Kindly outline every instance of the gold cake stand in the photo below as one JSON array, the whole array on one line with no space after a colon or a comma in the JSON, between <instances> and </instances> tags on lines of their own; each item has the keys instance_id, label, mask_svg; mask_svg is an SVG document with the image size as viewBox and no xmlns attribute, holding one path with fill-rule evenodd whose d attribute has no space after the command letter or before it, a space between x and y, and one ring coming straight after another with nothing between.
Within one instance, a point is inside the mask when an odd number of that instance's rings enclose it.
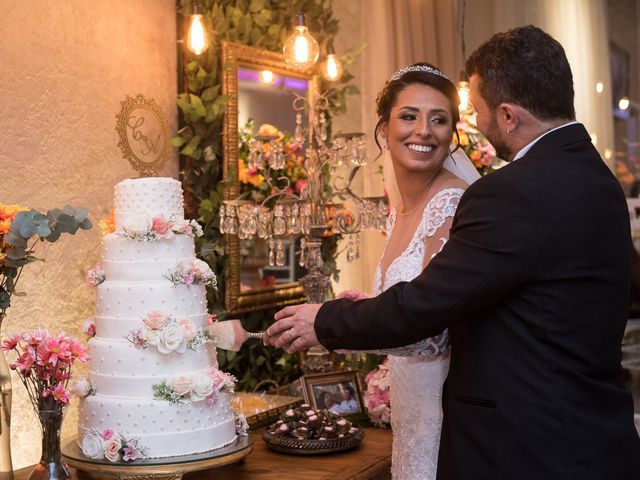
<instances>
[{"instance_id":1,"label":"gold cake stand","mask_svg":"<svg viewBox=\"0 0 640 480\"><path fill-rule=\"evenodd\" d=\"M87 458L78 447L76 438L70 441L62 448L62 454L68 465L86 474L85 478L115 478L119 480L180 480L185 473L218 468L225 465L243 460L253 450L253 441L246 437L238 437L231 445L214 450L198 454L152 459L141 459L131 463L127 462L119 462L113 463L106 460L95 460Z\"/></svg>"}]
</instances>

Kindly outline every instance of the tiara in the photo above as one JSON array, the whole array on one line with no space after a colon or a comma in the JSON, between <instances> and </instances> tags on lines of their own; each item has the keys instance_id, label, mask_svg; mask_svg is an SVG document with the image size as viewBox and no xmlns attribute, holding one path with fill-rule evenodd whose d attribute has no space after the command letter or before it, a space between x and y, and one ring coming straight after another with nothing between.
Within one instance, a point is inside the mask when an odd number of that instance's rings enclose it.
<instances>
[{"instance_id":1,"label":"tiara","mask_svg":"<svg viewBox=\"0 0 640 480\"><path fill-rule=\"evenodd\" d=\"M445 79L451 81L444 73L437 69L426 65L412 65L400 69L393 74L390 79L391 81L395 81L400 79L404 74L411 72L424 72L439 76Z\"/></svg>"}]
</instances>

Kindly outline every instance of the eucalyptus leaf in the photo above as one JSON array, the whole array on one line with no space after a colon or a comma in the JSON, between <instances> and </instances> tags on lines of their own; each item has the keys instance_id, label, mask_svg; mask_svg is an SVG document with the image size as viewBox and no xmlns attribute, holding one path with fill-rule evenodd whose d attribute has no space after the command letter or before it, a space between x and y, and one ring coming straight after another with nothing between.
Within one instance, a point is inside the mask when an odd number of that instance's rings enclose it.
<instances>
[{"instance_id":1,"label":"eucalyptus leaf","mask_svg":"<svg viewBox=\"0 0 640 480\"><path fill-rule=\"evenodd\" d=\"M10 295L4 288L0 287L0 310L7 310L10 306L11 305L10 300Z\"/></svg>"},{"instance_id":2,"label":"eucalyptus leaf","mask_svg":"<svg viewBox=\"0 0 640 480\"><path fill-rule=\"evenodd\" d=\"M175 147L180 147L185 143L184 139L180 136L176 136L171 138L171 144Z\"/></svg>"}]
</instances>

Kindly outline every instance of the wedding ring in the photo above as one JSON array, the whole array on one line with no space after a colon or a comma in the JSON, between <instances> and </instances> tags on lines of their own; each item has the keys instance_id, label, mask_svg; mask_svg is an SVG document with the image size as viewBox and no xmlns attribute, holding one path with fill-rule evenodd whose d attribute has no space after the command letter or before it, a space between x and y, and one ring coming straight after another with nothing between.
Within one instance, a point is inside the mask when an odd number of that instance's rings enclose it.
<instances>
[{"instance_id":1,"label":"wedding ring","mask_svg":"<svg viewBox=\"0 0 640 480\"><path fill-rule=\"evenodd\" d=\"M290 341L294 341L295 337L293 335L291 331L293 329L289 329L288 331L287 329L288 336L289 334Z\"/></svg>"}]
</instances>

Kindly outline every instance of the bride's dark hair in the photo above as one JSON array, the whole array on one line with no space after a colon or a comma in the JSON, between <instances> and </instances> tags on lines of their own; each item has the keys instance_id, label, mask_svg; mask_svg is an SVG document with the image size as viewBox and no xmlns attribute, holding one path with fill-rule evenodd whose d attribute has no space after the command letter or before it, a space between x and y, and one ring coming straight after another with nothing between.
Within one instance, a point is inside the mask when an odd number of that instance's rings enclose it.
<instances>
[{"instance_id":1,"label":"bride's dark hair","mask_svg":"<svg viewBox=\"0 0 640 480\"><path fill-rule=\"evenodd\" d=\"M374 131L374 137L376 144L382 154L382 148L379 142L378 137L383 124L388 123L391 111L397 100L398 95L408 86L414 84L420 84L429 86L437 90L447 97L450 103L452 119L452 129L457 139L457 145L454 151L459 148L460 140L456 126L459 120L459 110L458 106L460 102L459 96L455 85L449 80L443 76L423 70L416 70L414 71L408 71L396 80L392 80L388 81L378 95L376 101L376 112L379 118ZM416 63L408 67L425 66L440 72L438 68L431 64L427 63Z\"/></svg>"}]
</instances>

